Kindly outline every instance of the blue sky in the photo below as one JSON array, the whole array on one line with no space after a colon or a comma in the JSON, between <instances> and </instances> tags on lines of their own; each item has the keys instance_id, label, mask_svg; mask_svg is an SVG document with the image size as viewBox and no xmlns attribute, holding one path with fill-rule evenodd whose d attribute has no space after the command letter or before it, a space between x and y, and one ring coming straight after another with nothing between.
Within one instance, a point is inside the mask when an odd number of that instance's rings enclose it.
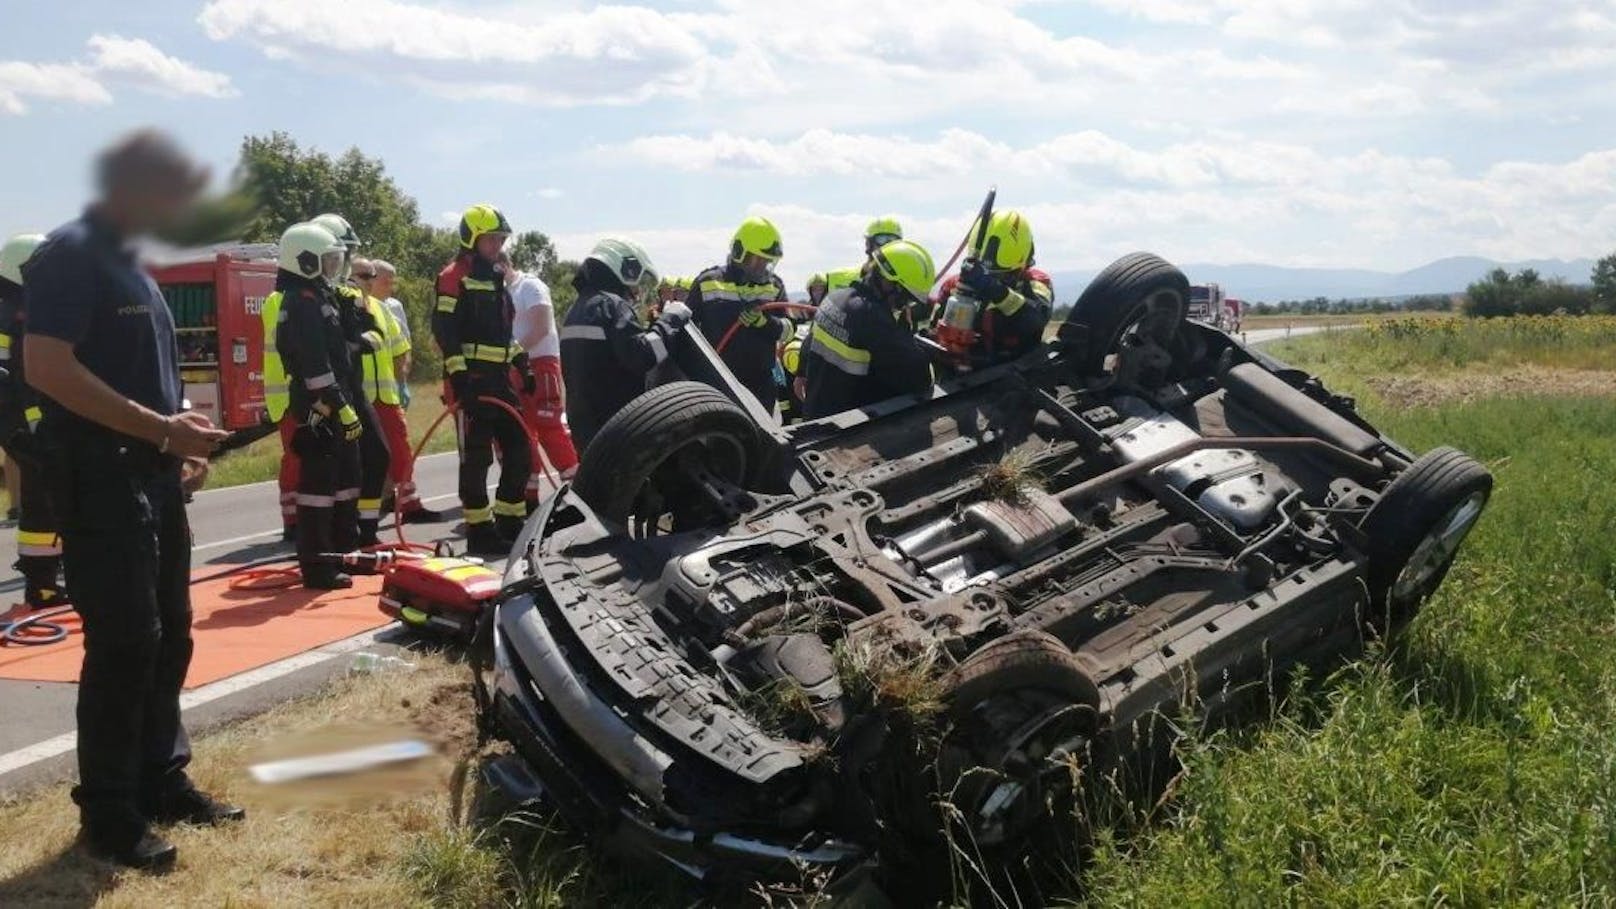
<instances>
[{"instance_id":1,"label":"blue sky","mask_svg":"<svg viewBox=\"0 0 1616 909\"><path fill-rule=\"evenodd\" d=\"M1130 249L1149 248L1179 261L1405 268L1448 254L1506 258L1602 256L1616 245L1616 0L1492 3L1455 0L995 0L755 2L706 0L620 6L554 1L465 3L421 0L162 0L6 1L0 41L0 232L49 227L72 215L85 198L87 160L104 141L133 125L161 124L224 172L243 135L279 129L329 152L355 145L381 158L429 218L440 219L476 200L501 204L519 229L542 228L575 256L605 232L644 240L666 273L691 272L721 257L732 224L751 212L773 217L785 233L787 278L856 261L862 224L875 214L898 213L915 237L946 256L990 183L1034 222L1042 263L1052 268L1095 267Z\"/></svg>"}]
</instances>

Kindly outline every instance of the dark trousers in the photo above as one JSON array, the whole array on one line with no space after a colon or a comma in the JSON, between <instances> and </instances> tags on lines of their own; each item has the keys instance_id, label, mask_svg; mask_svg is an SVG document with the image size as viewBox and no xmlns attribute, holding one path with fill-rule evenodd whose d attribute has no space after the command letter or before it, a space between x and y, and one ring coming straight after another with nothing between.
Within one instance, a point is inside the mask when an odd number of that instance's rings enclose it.
<instances>
[{"instance_id":1,"label":"dark trousers","mask_svg":"<svg viewBox=\"0 0 1616 909\"><path fill-rule=\"evenodd\" d=\"M12 437L12 441L5 446L9 470L18 471L20 501L15 504L19 511L17 531L18 566L26 585L25 600L29 606L42 607L52 605L46 598L47 592L56 590L61 559L61 543L57 518L34 438L23 430Z\"/></svg>"},{"instance_id":2,"label":"dark trousers","mask_svg":"<svg viewBox=\"0 0 1616 909\"><path fill-rule=\"evenodd\" d=\"M319 430L306 426L300 427L294 437L294 447L301 461L297 497L297 551L304 578L328 576L336 573L336 568L320 562L317 557L323 554L349 552L358 546L358 505L361 468L358 443L347 441L335 435L335 428L327 424Z\"/></svg>"},{"instance_id":3,"label":"dark trousers","mask_svg":"<svg viewBox=\"0 0 1616 909\"><path fill-rule=\"evenodd\" d=\"M468 525L487 523L497 515L520 521L526 514L525 492L532 468L530 441L520 415L522 407L508 381L490 381L481 384L473 383L471 387L472 400L464 402L457 418L460 446L459 492ZM501 468L494 507L490 508L487 492L487 477L494 460L493 446L498 443ZM494 398L507 404L512 410L477 400L483 397Z\"/></svg>"},{"instance_id":4,"label":"dark trousers","mask_svg":"<svg viewBox=\"0 0 1616 909\"><path fill-rule=\"evenodd\" d=\"M364 431L357 444L360 467L358 506L358 518L361 531L374 535L381 516L381 503L389 471L391 455L386 432L371 402L359 398L354 405Z\"/></svg>"},{"instance_id":5,"label":"dark trousers","mask_svg":"<svg viewBox=\"0 0 1616 909\"><path fill-rule=\"evenodd\" d=\"M52 495L60 518L69 595L82 620L84 652L77 707L79 783L72 795L92 836L124 840L145 828L141 809L150 810L161 796L189 785L184 770L190 759L189 742L182 723L179 696L192 654L190 589L191 539L177 468L154 474L123 469L115 459L69 456L50 466Z\"/></svg>"}]
</instances>

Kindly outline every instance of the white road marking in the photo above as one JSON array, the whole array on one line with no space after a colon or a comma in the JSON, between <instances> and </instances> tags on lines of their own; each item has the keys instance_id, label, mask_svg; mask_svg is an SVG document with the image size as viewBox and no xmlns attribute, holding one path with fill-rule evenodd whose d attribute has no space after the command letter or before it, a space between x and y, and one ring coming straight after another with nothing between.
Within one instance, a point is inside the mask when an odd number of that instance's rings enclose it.
<instances>
[{"instance_id":1,"label":"white road marking","mask_svg":"<svg viewBox=\"0 0 1616 909\"><path fill-rule=\"evenodd\" d=\"M249 542L267 537L279 536L283 531L280 527L250 534L193 546L193 553L209 549ZM422 503L429 503L458 497L458 493L449 493L421 498Z\"/></svg>"},{"instance_id":2,"label":"white road marking","mask_svg":"<svg viewBox=\"0 0 1616 909\"><path fill-rule=\"evenodd\" d=\"M240 492L261 487L268 487L278 485L276 480L268 480L254 483L203 489L194 494L194 498L200 498L218 495L223 493ZM414 462L418 464L422 461L456 454L454 451L423 455Z\"/></svg>"}]
</instances>

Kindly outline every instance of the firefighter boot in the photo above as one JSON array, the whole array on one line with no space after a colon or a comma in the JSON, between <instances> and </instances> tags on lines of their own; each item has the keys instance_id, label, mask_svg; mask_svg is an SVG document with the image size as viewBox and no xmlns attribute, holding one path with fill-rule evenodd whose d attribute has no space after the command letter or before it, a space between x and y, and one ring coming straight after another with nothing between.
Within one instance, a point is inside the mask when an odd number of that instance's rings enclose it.
<instances>
[{"instance_id":1,"label":"firefighter boot","mask_svg":"<svg viewBox=\"0 0 1616 909\"><path fill-rule=\"evenodd\" d=\"M526 523L525 518L503 515L495 516L494 524L497 531L508 543L513 543L522 532Z\"/></svg>"},{"instance_id":2,"label":"firefighter boot","mask_svg":"<svg viewBox=\"0 0 1616 909\"><path fill-rule=\"evenodd\" d=\"M378 535L379 519L358 519L358 547L363 548L379 547L381 541Z\"/></svg>"},{"instance_id":3,"label":"firefighter boot","mask_svg":"<svg viewBox=\"0 0 1616 909\"><path fill-rule=\"evenodd\" d=\"M17 566L25 581L25 604L28 608L38 610L68 605L68 601L59 581L59 561L56 557L42 556L21 556Z\"/></svg>"},{"instance_id":4,"label":"firefighter boot","mask_svg":"<svg viewBox=\"0 0 1616 909\"><path fill-rule=\"evenodd\" d=\"M333 553L333 522L336 516L333 508L300 506L298 510L298 557L304 588L314 590L334 590L350 588L353 580L326 559Z\"/></svg>"},{"instance_id":5,"label":"firefighter boot","mask_svg":"<svg viewBox=\"0 0 1616 909\"><path fill-rule=\"evenodd\" d=\"M510 541L504 537L494 523L486 521L468 525L466 532L467 554L497 557L504 557L510 553Z\"/></svg>"}]
</instances>

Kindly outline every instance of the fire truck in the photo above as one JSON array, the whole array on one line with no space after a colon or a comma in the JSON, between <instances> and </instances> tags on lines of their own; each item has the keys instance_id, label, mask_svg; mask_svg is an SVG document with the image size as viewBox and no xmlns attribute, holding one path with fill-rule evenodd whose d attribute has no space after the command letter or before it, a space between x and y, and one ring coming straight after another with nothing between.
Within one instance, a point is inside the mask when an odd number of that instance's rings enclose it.
<instances>
[{"instance_id":1,"label":"fire truck","mask_svg":"<svg viewBox=\"0 0 1616 909\"><path fill-rule=\"evenodd\" d=\"M1188 318L1231 332L1238 331L1243 311L1243 304L1240 300L1226 297L1220 285L1210 282L1209 284L1192 286L1186 314Z\"/></svg>"},{"instance_id":2,"label":"fire truck","mask_svg":"<svg viewBox=\"0 0 1616 909\"><path fill-rule=\"evenodd\" d=\"M233 431L259 425L264 415L262 306L273 289L276 275L276 247L265 244L226 246L176 255L149 267L173 315L177 333L185 395L194 409L208 416L217 425Z\"/></svg>"}]
</instances>

